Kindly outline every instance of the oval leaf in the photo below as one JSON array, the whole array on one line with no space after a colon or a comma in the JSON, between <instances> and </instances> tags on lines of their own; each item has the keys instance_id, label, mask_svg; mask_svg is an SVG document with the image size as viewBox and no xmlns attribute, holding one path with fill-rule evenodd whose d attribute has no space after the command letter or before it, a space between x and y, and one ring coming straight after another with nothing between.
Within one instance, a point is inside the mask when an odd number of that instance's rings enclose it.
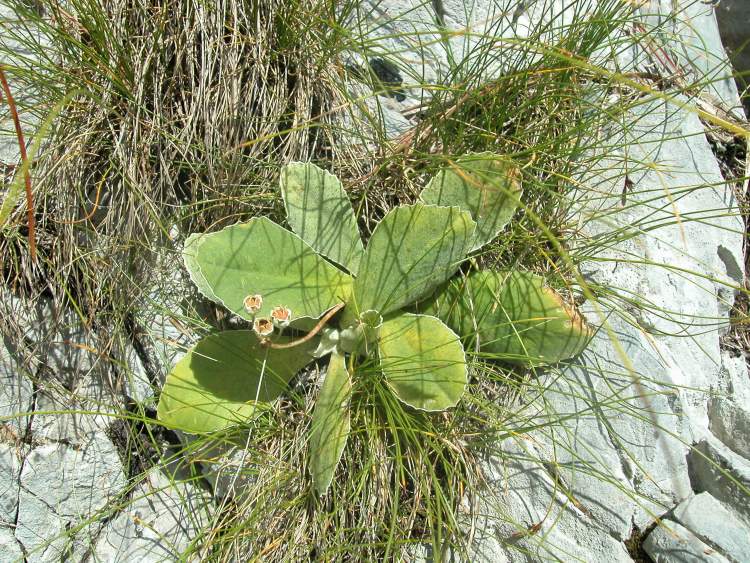
<instances>
[{"instance_id":1,"label":"oval leaf","mask_svg":"<svg viewBox=\"0 0 750 563\"><path fill-rule=\"evenodd\" d=\"M478 338L480 351L510 362L535 365L550 364L575 356L583 350L591 337L591 331L574 307L565 303L559 293L546 285L543 277L524 272L510 271L501 272L477 271L464 278L453 280L428 303L419 306L419 311L438 316L463 336L472 339Z\"/></svg>"},{"instance_id":2,"label":"oval leaf","mask_svg":"<svg viewBox=\"0 0 750 563\"><path fill-rule=\"evenodd\" d=\"M222 304L234 313L248 320L253 318L244 308L244 297L255 294L262 296L262 307L255 315L266 318L274 307L281 306L291 308L292 320L303 318L317 318L337 303L347 300L351 294L352 278L323 259L296 235L265 218L255 218L246 223L233 225L218 232L190 237L183 253L185 265L198 289L207 297Z\"/></svg>"},{"instance_id":3,"label":"oval leaf","mask_svg":"<svg viewBox=\"0 0 750 563\"><path fill-rule=\"evenodd\" d=\"M421 204L400 206L390 211L376 227L368 244L358 276L354 282L354 298L357 311L374 310L385 316L429 294L456 271L470 249L475 225L469 214L455 207L440 207Z\"/></svg>"},{"instance_id":4,"label":"oval leaf","mask_svg":"<svg viewBox=\"0 0 750 563\"><path fill-rule=\"evenodd\" d=\"M317 252L356 274L364 251L352 207L339 180L332 174L311 163L291 163L283 168L281 172L280 185L289 224L294 231Z\"/></svg>"},{"instance_id":5,"label":"oval leaf","mask_svg":"<svg viewBox=\"0 0 750 563\"><path fill-rule=\"evenodd\" d=\"M456 405L464 391L467 383L467 367L463 347L457 335L437 318L425 315L403 314L383 322L380 331L379 351L381 367L388 383L402 402L418 409L430 411L440 411Z\"/></svg>"},{"instance_id":6,"label":"oval leaf","mask_svg":"<svg viewBox=\"0 0 750 563\"><path fill-rule=\"evenodd\" d=\"M212 289L202 274L199 266L197 262L198 248L207 235L193 233L188 236L185 242L182 255L185 266L190 275L191 279L202 295L215 302L222 303L222 301L214 294Z\"/></svg>"},{"instance_id":7,"label":"oval leaf","mask_svg":"<svg viewBox=\"0 0 750 563\"><path fill-rule=\"evenodd\" d=\"M192 433L199 433L216 431L247 420L254 413L256 394L260 403L268 403L276 399L283 391L292 377L313 359L312 355L318 340L314 338L304 344L287 350L275 350L262 347L254 332L242 330L223 332L204 338L189 351L174 367L168 376L160 396L157 413L160 420L167 425ZM292 339L282 336L273 340L284 344Z\"/></svg>"},{"instance_id":8,"label":"oval leaf","mask_svg":"<svg viewBox=\"0 0 750 563\"><path fill-rule=\"evenodd\" d=\"M326 376L315 406L309 443L310 469L315 489L320 496L327 491L346 444L350 430L349 400L351 393L351 380L345 364L344 356L333 352Z\"/></svg>"},{"instance_id":9,"label":"oval leaf","mask_svg":"<svg viewBox=\"0 0 750 563\"><path fill-rule=\"evenodd\" d=\"M480 248L495 238L510 220L518 205L518 200L522 192L519 168L494 153L477 153L459 157L447 168L437 173L422 191L420 199L426 203L447 206L457 206L470 213L477 226L472 241L472 251Z\"/></svg>"}]
</instances>

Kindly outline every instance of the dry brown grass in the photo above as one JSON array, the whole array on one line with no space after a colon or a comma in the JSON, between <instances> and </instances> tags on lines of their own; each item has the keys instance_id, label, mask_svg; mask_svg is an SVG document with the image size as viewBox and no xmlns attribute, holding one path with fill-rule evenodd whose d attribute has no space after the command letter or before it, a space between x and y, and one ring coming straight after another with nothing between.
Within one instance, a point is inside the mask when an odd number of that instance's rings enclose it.
<instances>
[{"instance_id":1,"label":"dry brown grass","mask_svg":"<svg viewBox=\"0 0 750 563\"><path fill-rule=\"evenodd\" d=\"M88 325L111 326L141 294L158 251L173 251L175 233L217 228L242 218L272 211L276 203L275 188L279 164L317 157L334 144L330 127L320 127L335 118L331 109L339 103L336 85L337 62L322 51L331 45L331 30L324 25L327 7L316 0L235 2L231 1L155 4L141 0L66 2L47 0L37 6L46 19L39 22L44 39L23 35L31 51L44 47L56 54L37 69L11 68L10 77L16 91L32 92L41 102L34 109L40 112L61 93L81 88L48 136L45 152L34 167L39 260L31 264L25 234L24 205L16 208L11 228L0 237L3 280L16 291L31 296L46 293L58 303L73 302ZM20 18L33 15L21 2L16 7Z\"/></svg>"}]
</instances>

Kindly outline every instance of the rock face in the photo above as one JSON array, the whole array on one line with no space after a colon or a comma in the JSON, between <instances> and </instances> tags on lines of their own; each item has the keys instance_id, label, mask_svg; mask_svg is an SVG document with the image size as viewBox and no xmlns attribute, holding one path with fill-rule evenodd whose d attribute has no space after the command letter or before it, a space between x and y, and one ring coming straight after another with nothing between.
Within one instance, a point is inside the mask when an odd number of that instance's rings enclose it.
<instances>
[{"instance_id":1,"label":"rock face","mask_svg":"<svg viewBox=\"0 0 750 563\"><path fill-rule=\"evenodd\" d=\"M133 492L131 500L114 518L109 521L99 535L92 552L93 560L129 563L133 561L144 562L171 561L179 559L186 551L191 541L208 522L209 514L206 510L211 501L207 493L185 482L176 485L157 470L152 470Z\"/></svg>"},{"instance_id":2,"label":"rock face","mask_svg":"<svg viewBox=\"0 0 750 563\"><path fill-rule=\"evenodd\" d=\"M750 86L750 78L747 74L750 70L750 29L747 24L750 19L750 4L743 0L722 0L716 7L717 18L722 40L730 53L731 59L734 66L739 73L745 73L743 77L737 80L745 87ZM746 106L750 108L750 101L748 101Z\"/></svg>"},{"instance_id":3,"label":"rock face","mask_svg":"<svg viewBox=\"0 0 750 563\"><path fill-rule=\"evenodd\" d=\"M728 563L729 560L704 543L691 532L675 522L664 520L661 526L649 535L644 544L644 549L651 557L655 563L703 563L707 562Z\"/></svg>"},{"instance_id":4,"label":"rock face","mask_svg":"<svg viewBox=\"0 0 750 563\"><path fill-rule=\"evenodd\" d=\"M704 492L678 505L673 512L673 517L705 542L719 550L734 561L750 561L750 537L747 533L747 527L724 505L708 493Z\"/></svg>"},{"instance_id":5,"label":"rock face","mask_svg":"<svg viewBox=\"0 0 750 563\"><path fill-rule=\"evenodd\" d=\"M211 503L195 484L167 478L155 468L145 475L130 473L133 453L122 439L115 444L110 437L114 413L121 412L111 388L110 366L99 358L86 330L80 326L74 313L57 310L43 299L32 307L3 292L2 315L25 333L23 350L0 344L0 484L0 561L23 559L30 561L90 560L157 561L174 559L186 549L199 524L207 522Z\"/></svg>"},{"instance_id":6,"label":"rock face","mask_svg":"<svg viewBox=\"0 0 750 563\"><path fill-rule=\"evenodd\" d=\"M83 552L96 536L97 528L83 525L90 519L96 519L116 498L126 483L117 453L112 444L104 436L93 433L76 447L60 443L49 443L33 448L25 457L20 476L20 488L15 535L17 540L32 559L39 561L57 561L69 554Z\"/></svg>"}]
</instances>

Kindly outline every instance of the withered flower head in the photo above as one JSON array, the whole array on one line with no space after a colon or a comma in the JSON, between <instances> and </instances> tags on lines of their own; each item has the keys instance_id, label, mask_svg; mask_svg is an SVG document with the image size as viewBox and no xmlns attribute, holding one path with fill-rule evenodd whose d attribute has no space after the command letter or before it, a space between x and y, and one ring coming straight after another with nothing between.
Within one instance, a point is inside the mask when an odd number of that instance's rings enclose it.
<instances>
[{"instance_id":1,"label":"withered flower head","mask_svg":"<svg viewBox=\"0 0 750 563\"><path fill-rule=\"evenodd\" d=\"M249 314L254 315L261 309L263 300L261 295L257 294L253 295L249 295L244 299L243 303L246 310Z\"/></svg>"},{"instance_id":2,"label":"withered flower head","mask_svg":"<svg viewBox=\"0 0 750 563\"><path fill-rule=\"evenodd\" d=\"M288 326L291 319L292 312L289 308L281 306L272 308L271 315L274 325L280 328L284 328Z\"/></svg>"},{"instance_id":3,"label":"withered flower head","mask_svg":"<svg viewBox=\"0 0 750 563\"><path fill-rule=\"evenodd\" d=\"M254 321L253 326L254 331L261 337L265 337L273 333L274 329L274 324L270 319L266 318L259 318Z\"/></svg>"}]
</instances>

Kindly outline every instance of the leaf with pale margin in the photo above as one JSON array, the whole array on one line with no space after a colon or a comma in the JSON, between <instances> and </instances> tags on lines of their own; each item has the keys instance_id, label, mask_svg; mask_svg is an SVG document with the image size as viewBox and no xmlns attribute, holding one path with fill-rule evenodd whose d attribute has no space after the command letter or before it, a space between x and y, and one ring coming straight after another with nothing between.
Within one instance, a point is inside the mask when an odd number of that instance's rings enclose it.
<instances>
[{"instance_id":1,"label":"leaf with pale margin","mask_svg":"<svg viewBox=\"0 0 750 563\"><path fill-rule=\"evenodd\" d=\"M253 317L243 308L245 296L258 294L262 296L263 304L256 316L267 317L275 306L283 306L292 309L292 320L303 318L317 318L336 304L346 300L351 296L352 278L323 259L299 237L266 218L261 217L225 228L218 232L190 237L183 253L185 265L198 289L207 297L222 304L234 313L249 320Z\"/></svg>"},{"instance_id":2,"label":"leaf with pale margin","mask_svg":"<svg viewBox=\"0 0 750 563\"><path fill-rule=\"evenodd\" d=\"M456 207L441 207L419 203L414 205L400 206L390 211L376 227L366 249L358 277L354 281L354 303L359 311L374 310L385 316L429 294L456 271L470 249L475 224L468 213Z\"/></svg>"},{"instance_id":3,"label":"leaf with pale margin","mask_svg":"<svg viewBox=\"0 0 750 563\"><path fill-rule=\"evenodd\" d=\"M402 314L383 322L380 329L379 352L381 367L388 383L401 401L418 409L429 411L439 411L457 405L467 385L467 368L464 350L458 336L439 319L426 315Z\"/></svg>"},{"instance_id":4,"label":"leaf with pale margin","mask_svg":"<svg viewBox=\"0 0 750 563\"><path fill-rule=\"evenodd\" d=\"M317 252L345 268L351 273L356 274L364 251L353 210L340 181L332 174L311 163L291 163L281 170L280 185L289 224L294 231Z\"/></svg>"},{"instance_id":5,"label":"leaf with pale margin","mask_svg":"<svg viewBox=\"0 0 750 563\"><path fill-rule=\"evenodd\" d=\"M318 494L322 495L327 491L346 445L350 429L349 401L351 394L351 380L345 364L345 357L338 353L333 353L320 393L316 402L313 415L309 446L310 468L314 487Z\"/></svg>"},{"instance_id":6,"label":"leaf with pale margin","mask_svg":"<svg viewBox=\"0 0 750 563\"><path fill-rule=\"evenodd\" d=\"M190 275L191 279L198 289L200 293L209 299L218 303L223 303L213 292L211 287L201 273L200 268L196 260L199 246L205 239L205 235L197 233L193 233L188 236L185 242L182 255L184 264Z\"/></svg>"},{"instance_id":7,"label":"leaf with pale margin","mask_svg":"<svg viewBox=\"0 0 750 563\"><path fill-rule=\"evenodd\" d=\"M204 433L223 429L248 420L256 410L256 395L259 405L267 404L278 398L294 375L313 360L313 352L318 343L317 337L297 347L284 350L275 350L262 346L256 334L251 331L242 330L221 332L207 337L196 344L172 369L161 392L157 411L159 419L166 425L191 433ZM273 342L286 343L291 341L291 337L279 336Z\"/></svg>"},{"instance_id":8,"label":"leaf with pale margin","mask_svg":"<svg viewBox=\"0 0 750 563\"><path fill-rule=\"evenodd\" d=\"M437 173L422 191L420 199L426 203L447 206L457 206L470 213L477 225L472 242L472 251L480 248L495 238L511 219L517 207L522 192L519 168L500 156L492 153L478 153L460 156L447 168Z\"/></svg>"},{"instance_id":9,"label":"leaf with pale margin","mask_svg":"<svg viewBox=\"0 0 750 563\"><path fill-rule=\"evenodd\" d=\"M591 331L573 305L566 304L558 292L547 286L543 277L526 272L512 271L479 271L451 281L428 301L417 306L420 312L436 315L469 341L478 342L480 352L489 354L508 362L536 365L551 364L577 355L584 349L591 336Z\"/></svg>"}]
</instances>

